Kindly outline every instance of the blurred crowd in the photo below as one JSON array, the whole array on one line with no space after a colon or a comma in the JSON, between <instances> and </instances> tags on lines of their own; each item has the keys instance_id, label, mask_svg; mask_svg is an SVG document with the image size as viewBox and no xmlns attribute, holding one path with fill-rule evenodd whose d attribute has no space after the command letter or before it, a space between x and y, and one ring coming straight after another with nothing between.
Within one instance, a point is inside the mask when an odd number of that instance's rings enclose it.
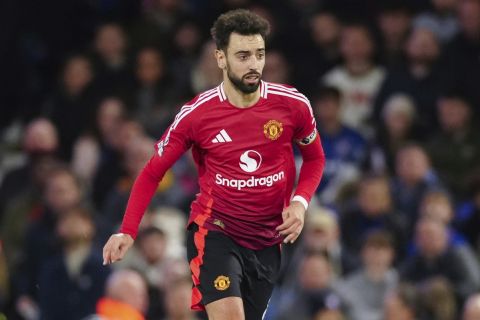
<instances>
[{"instance_id":1,"label":"blurred crowd","mask_svg":"<svg viewBox=\"0 0 480 320\"><path fill-rule=\"evenodd\" d=\"M102 266L101 248L108 236L118 230L134 179L154 151L153 146L183 104L198 93L217 85L223 78L213 57L214 46L208 31L217 15L231 8L246 7L269 20L272 28L263 80L294 85L311 99L327 160L323 179L307 215L303 237L292 247L285 247L284 264L265 319L440 320L480 320L480 0L234 0L212 1L188 0L6 1L0 5L0 187L0 318L27 320L143 319L192 320L206 317L189 310L191 283L185 253L184 234L189 205L198 190L194 163L188 152L170 169L162 181L143 220L135 246L119 264Z\"/></svg>"}]
</instances>

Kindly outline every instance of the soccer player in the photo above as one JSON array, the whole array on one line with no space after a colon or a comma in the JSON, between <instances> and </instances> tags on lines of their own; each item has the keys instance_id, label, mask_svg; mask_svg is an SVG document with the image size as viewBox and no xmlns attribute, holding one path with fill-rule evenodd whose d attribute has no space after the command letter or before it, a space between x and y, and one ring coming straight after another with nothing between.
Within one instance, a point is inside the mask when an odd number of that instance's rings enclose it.
<instances>
[{"instance_id":1,"label":"soccer player","mask_svg":"<svg viewBox=\"0 0 480 320\"><path fill-rule=\"evenodd\" d=\"M156 152L136 179L126 210L120 232L111 236L104 248L104 264L111 263L122 258L134 241L140 221L159 182L167 170L190 147L199 172L200 192L192 204L188 227L187 251L194 285L192 291L192 308L196 310L206 309L209 319L257 320L263 317L280 265L280 243L294 243L303 228L305 211L322 175L325 159L310 104L306 97L290 86L265 82L261 80L265 59L265 40L270 26L264 19L246 10L234 10L221 15L213 25L212 34L217 46L215 53L218 66L223 72L223 81L219 86L200 94L182 108L156 146ZM298 144L303 160L298 182L294 193L295 168L292 143Z\"/></svg>"}]
</instances>

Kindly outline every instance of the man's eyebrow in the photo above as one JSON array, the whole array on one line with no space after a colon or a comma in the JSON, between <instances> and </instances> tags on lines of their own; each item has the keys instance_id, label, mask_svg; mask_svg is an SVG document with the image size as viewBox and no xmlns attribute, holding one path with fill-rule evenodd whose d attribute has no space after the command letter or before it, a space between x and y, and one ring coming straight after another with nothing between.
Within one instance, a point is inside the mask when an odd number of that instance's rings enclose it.
<instances>
[{"instance_id":1,"label":"man's eyebrow","mask_svg":"<svg viewBox=\"0 0 480 320\"><path fill-rule=\"evenodd\" d=\"M248 50L240 50L236 52L234 53L236 54L250 54L250 51Z\"/></svg>"},{"instance_id":2,"label":"man's eyebrow","mask_svg":"<svg viewBox=\"0 0 480 320\"><path fill-rule=\"evenodd\" d=\"M235 55L240 54L249 54L252 52L248 50L240 50L236 52L235 51ZM256 51L265 51L265 48L258 48L260 49L256 49Z\"/></svg>"}]
</instances>

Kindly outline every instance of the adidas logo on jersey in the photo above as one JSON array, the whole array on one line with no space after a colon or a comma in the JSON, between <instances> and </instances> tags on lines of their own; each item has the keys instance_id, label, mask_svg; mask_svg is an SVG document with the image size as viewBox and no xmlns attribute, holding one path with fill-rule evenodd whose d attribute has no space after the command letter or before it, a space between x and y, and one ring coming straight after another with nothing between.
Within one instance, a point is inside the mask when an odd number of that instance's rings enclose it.
<instances>
[{"instance_id":1,"label":"adidas logo on jersey","mask_svg":"<svg viewBox=\"0 0 480 320\"><path fill-rule=\"evenodd\" d=\"M232 140L228 134L225 130L226 129L222 129L216 136L212 141L212 143L217 143L232 142Z\"/></svg>"}]
</instances>

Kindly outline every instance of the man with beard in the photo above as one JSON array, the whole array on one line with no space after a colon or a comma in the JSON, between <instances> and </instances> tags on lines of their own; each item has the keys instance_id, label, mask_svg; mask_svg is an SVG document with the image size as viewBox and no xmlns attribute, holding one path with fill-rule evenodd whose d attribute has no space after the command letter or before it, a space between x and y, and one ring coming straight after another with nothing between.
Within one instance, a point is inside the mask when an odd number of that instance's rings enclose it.
<instances>
[{"instance_id":1,"label":"man with beard","mask_svg":"<svg viewBox=\"0 0 480 320\"><path fill-rule=\"evenodd\" d=\"M122 258L135 239L140 221L159 182L168 168L186 151L191 148L199 173L200 192L192 204L188 227L187 250L194 285L192 291L192 310L206 309L209 319L262 319L280 266L280 243L294 243L303 228L305 211L320 181L324 166L324 156L310 104L306 97L290 86L265 82L261 80L265 59L265 40L269 27L265 20L246 10L234 10L219 16L212 29L212 35L216 43L215 55L218 66L223 71L223 81L219 86L200 94L182 108L156 146L156 152L136 179L119 233L111 236L104 248L104 264L112 263ZM297 143L304 159L294 193L295 168L292 142Z\"/></svg>"}]
</instances>

